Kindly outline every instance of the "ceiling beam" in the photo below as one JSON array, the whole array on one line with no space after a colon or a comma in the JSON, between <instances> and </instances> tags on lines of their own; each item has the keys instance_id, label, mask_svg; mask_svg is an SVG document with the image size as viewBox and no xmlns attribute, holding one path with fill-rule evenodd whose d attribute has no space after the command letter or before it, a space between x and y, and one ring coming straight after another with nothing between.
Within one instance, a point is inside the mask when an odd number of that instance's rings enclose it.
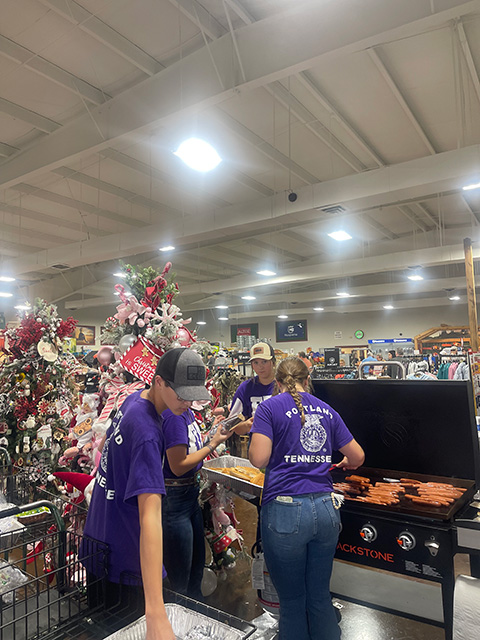
<instances>
[{"instance_id":1,"label":"ceiling beam","mask_svg":"<svg viewBox=\"0 0 480 640\"><path fill-rule=\"evenodd\" d=\"M159 62L125 37L73 0L40 0L40 2L82 30L138 68L151 77L159 72L163 67Z\"/></svg>"},{"instance_id":2,"label":"ceiling beam","mask_svg":"<svg viewBox=\"0 0 480 640\"><path fill-rule=\"evenodd\" d=\"M37 129L46 133L51 133L59 129L61 125L50 119L3 98L0 98L0 111L10 116L34 127Z\"/></svg>"},{"instance_id":3,"label":"ceiling beam","mask_svg":"<svg viewBox=\"0 0 480 640\"><path fill-rule=\"evenodd\" d=\"M460 18L455 24L457 35L459 39L466 63L478 102L480 102L480 81L470 47L463 23Z\"/></svg>"},{"instance_id":4,"label":"ceiling beam","mask_svg":"<svg viewBox=\"0 0 480 640\"><path fill-rule=\"evenodd\" d=\"M0 36L0 54L17 62L44 77L52 81L78 96L83 98L96 105L102 104L111 97L99 89L50 62L46 59L7 38L4 36Z\"/></svg>"},{"instance_id":5,"label":"ceiling beam","mask_svg":"<svg viewBox=\"0 0 480 640\"><path fill-rule=\"evenodd\" d=\"M301 72L296 77L300 82L314 97L319 103L335 120L341 124L343 128L350 136L371 158L379 167L386 164L380 155L363 137L331 101L330 99L327 99L324 93L311 78L308 72Z\"/></svg>"},{"instance_id":6,"label":"ceiling beam","mask_svg":"<svg viewBox=\"0 0 480 640\"><path fill-rule=\"evenodd\" d=\"M18 152L18 148L12 146L5 143L0 142L0 156L4 157L8 157L14 154L14 153Z\"/></svg>"},{"instance_id":7,"label":"ceiling beam","mask_svg":"<svg viewBox=\"0 0 480 640\"><path fill-rule=\"evenodd\" d=\"M17 216L21 219L28 219L44 223L53 225L58 228L70 229L79 232L96 236L104 236L109 235L109 232L99 229L91 227L82 222L79 223L67 220L63 217L59 217L46 214L42 212L31 210L4 202L0 202L0 212L5 212Z\"/></svg>"},{"instance_id":8,"label":"ceiling beam","mask_svg":"<svg viewBox=\"0 0 480 640\"><path fill-rule=\"evenodd\" d=\"M370 58L375 65L388 86L410 122L431 155L437 153L432 144L411 108L387 69L384 63L381 59L379 53L376 49L372 48L367 51Z\"/></svg>"},{"instance_id":9,"label":"ceiling beam","mask_svg":"<svg viewBox=\"0 0 480 640\"><path fill-rule=\"evenodd\" d=\"M318 119L315 115L311 112L280 82L275 82L268 85L267 89L285 108L293 113L299 121L346 164L355 171L364 171L367 167L324 125Z\"/></svg>"},{"instance_id":10,"label":"ceiling beam","mask_svg":"<svg viewBox=\"0 0 480 640\"><path fill-rule=\"evenodd\" d=\"M342 13L336 3L320 3L316 0L307 3L294 3L290 10L239 29L235 34L246 80L239 83L240 72L229 33L173 64L166 69L126 90L103 105L93 108L58 130L3 163L0 185L6 188L21 181L112 145L112 141L128 133L136 131L217 105L238 94L281 79L337 57L374 47L395 38L411 36L442 25L455 18L479 10L480 0L444 0L441 11L432 11L430 0L362 0L344 0ZM264 55L264 43L269 42L269 56Z\"/></svg>"},{"instance_id":11,"label":"ceiling beam","mask_svg":"<svg viewBox=\"0 0 480 640\"><path fill-rule=\"evenodd\" d=\"M157 168L130 156L113 148L108 148L100 152L101 156L112 160L131 169L165 184L169 184L178 189L184 192L189 193L197 198L200 196L210 201L214 206L219 207L226 206L230 203L196 186L191 186L187 180L178 177L167 173Z\"/></svg>"},{"instance_id":12,"label":"ceiling beam","mask_svg":"<svg viewBox=\"0 0 480 640\"><path fill-rule=\"evenodd\" d=\"M400 205L396 208L408 219L418 228L422 231L427 231L429 227L419 219L406 205Z\"/></svg>"},{"instance_id":13,"label":"ceiling beam","mask_svg":"<svg viewBox=\"0 0 480 640\"><path fill-rule=\"evenodd\" d=\"M432 215L425 205L421 202L416 202L414 203L413 203L422 213L432 224L438 228L440 225L439 226L439 221Z\"/></svg>"},{"instance_id":14,"label":"ceiling beam","mask_svg":"<svg viewBox=\"0 0 480 640\"><path fill-rule=\"evenodd\" d=\"M288 250L273 245L267 242L252 238L244 241L248 244L259 248L266 251L271 252L276 260L280 260L283 258L288 258L297 262L301 262L305 260L304 257ZM263 252L258 258L258 263L261 264L263 260ZM249 271L252 273L252 270Z\"/></svg>"},{"instance_id":15,"label":"ceiling beam","mask_svg":"<svg viewBox=\"0 0 480 640\"><path fill-rule=\"evenodd\" d=\"M52 172L62 177L110 194L141 206L151 211L160 212L165 215L179 216L183 214L179 210L150 199L142 195L129 190L107 182L76 170L71 169L67 167L59 167Z\"/></svg>"},{"instance_id":16,"label":"ceiling beam","mask_svg":"<svg viewBox=\"0 0 480 640\"><path fill-rule=\"evenodd\" d=\"M419 199L447 190L456 188L456 193L464 180L478 169L480 158L480 144L418 159L297 189L297 200L290 204L284 193L256 201L253 208L250 202L235 205L207 214L190 217L186 227L182 218L173 221L166 227L164 222L133 229L112 235L108 244L103 241L93 239L56 248L55 255L44 252L33 254L21 261L11 261L8 266L15 273L27 273L47 266L53 262L64 261L74 266L98 261L100 255L104 261L152 250L152 246L168 234L173 245L179 248L189 246L207 246L268 231L283 230L303 224L311 224L319 219L317 208L329 204L341 202L348 206L351 201L357 208L390 206L405 198L407 194ZM76 202L67 198L70 207L81 208ZM34 187L28 186L29 192L39 193ZM49 198L55 195L47 192Z\"/></svg>"},{"instance_id":17,"label":"ceiling beam","mask_svg":"<svg viewBox=\"0 0 480 640\"><path fill-rule=\"evenodd\" d=\"M137 219L133 219L114 212L98 208L85 202L71 198L43 189L38 188L32 185L20 183L10 188L14 191L66 206L74 209L77 211L81 211L111 220L115 222L130 226L140 226L148 224Z\"/></svg>"}]
</instances>

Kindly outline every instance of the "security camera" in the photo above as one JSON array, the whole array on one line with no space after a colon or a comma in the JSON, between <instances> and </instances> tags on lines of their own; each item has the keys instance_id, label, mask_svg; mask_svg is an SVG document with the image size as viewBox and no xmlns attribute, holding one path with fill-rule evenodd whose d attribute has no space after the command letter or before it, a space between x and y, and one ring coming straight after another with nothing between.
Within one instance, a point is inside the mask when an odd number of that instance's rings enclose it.
<instances>
[{"instance_id":1,"label":"security camera","mask_svg":"<svg viewBox=\"0 0 480 640\"><path fill-rule=\"evenodd\" d=\"M296 201L298 196L297 195L295 192L290 192L288 195L288 200L293 203L294 202Z\"/></svg>"}]
</instances>

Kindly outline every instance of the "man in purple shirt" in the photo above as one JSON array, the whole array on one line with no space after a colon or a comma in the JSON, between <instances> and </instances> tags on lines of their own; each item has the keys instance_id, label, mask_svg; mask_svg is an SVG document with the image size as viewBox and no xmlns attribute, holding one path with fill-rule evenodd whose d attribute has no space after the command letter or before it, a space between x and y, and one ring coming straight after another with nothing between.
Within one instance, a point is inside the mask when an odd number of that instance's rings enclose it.
<instances>
[{"instance_id":1,"label":"man in purple shirt","mask_svg":"<svg viewBox=\"0 0 480 640\"><path fill-rule=\"evenodd\" d=\"M159 361L150 388L133 394L124 402L107 432L84 533L86 540L93 539L107 544L110 550L107 567L109 584L106 592L117 589L121 598L122 592L134 590L143 585L147 626L147 640L176 640L163 604L162 583L163 569L162 500L165 490L162 463L165 450L161 413L168 409L177 416L188 410L194 400L209 400L210 396L205 387L205 368L199 355L188 349L180 348L167 351ZM80 554L88 572L95 574L97 567L93 565L84 544Z\"/></svg>"}]
</instances>

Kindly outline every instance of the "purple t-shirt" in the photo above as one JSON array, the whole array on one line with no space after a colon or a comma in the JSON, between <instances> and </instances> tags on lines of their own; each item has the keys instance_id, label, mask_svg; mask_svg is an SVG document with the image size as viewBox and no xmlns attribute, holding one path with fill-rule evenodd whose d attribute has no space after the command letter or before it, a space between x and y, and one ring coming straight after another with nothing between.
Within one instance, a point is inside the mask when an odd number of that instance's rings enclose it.
<instances>
[{"instance_id":1,"label":"purple t-shirt","mask_svg":"<svg viewBox=\"0 0 480 640\"><path fill-rule=\"evenodd\" d=\"M187 455L195 452L202 448L202 442L201 431L192 411L188 410L180 415L175 415L168 409L162 413L163 425L163 431L166 451L171 448L178 445L185 445L187 448ZM168 460L168 456L165 454L164 463L164 474L165 478L178 478L171 469ZM179 477L185 478L194 476L196 472L202 468L201 461L197 466Z\"/></svg>"},{"instance_id":2,"label":"purple t-shirt","mask_svg":"<svg viewBox=\"0 0 480 640\"><path fill-rule=\"evenodd\" d=\"M332 491L332 480L328 470L331 465L333 451L342 448L354 438L337 412L324 402L309 393L301 393L305 416L305 423L302 427L299 412L291 395L287 391L266 400L257 408L251 432L263 434L272 440L272 452L266 471L265 485L262 500L263 505L278 496L287 496Z\"/></svg>"},{"instance_id":3,"label":"purple t-shirt","mask_svg":"<svg viewBox=\"0 0 480 640\"><path fill-rule=\"evenodd\" d=\"M162 463L164 452L164 439L161 427L162 421L151 402L141 397L141 390L129 396L115 416L108 431L96 477L96 481L84 531L85 536L108 544L110 551L108 558L108 581L133 585L141 585L141 573L139 543L140 539L139 513L137 496L147 493L165 494L165 490ZM86 560L82 560L88 571L96 573L95 568Z\"/></svg>"},{"instance_id":4,"label":"purple t-shirt","mask_svg":"<svg viewBox=\"0 0 480 640\"><path fill-rule=\"evenodd\" d=\"M254 414L259 404L272 396L274 387L274 381L267 385L264 385L259 382L258 375L241 383L237 389L233 398L231 406L231 412L236 413L242 413L248 419Z\"/></svg>"}]
</instances>

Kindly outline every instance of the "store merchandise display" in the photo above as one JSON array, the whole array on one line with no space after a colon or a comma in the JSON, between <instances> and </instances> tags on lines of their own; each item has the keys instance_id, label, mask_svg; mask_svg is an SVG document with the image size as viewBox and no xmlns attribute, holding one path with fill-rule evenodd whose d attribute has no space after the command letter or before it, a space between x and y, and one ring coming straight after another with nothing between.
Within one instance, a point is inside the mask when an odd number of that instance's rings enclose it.
<instances>
[{"instance_id":1,"label":"store merchandise display","mask_svg":"<svg viewBox=\"0 0 480 640\"><path fill-rule=\"evenodd\" d=\"M37 298L31 310L22 315L19 325L5 331L6 342L5 349L6 355L0 370L0 446L6 448L17 467L29 467L33 481L44 483L50 471L56 467L58 460L68 445L66 438L78 399L78 389L75 383L75 374L79 364L73 355L64 348L63 340L72 334L77 323L73 318L61 319L55 306Z\"/></svg>"}]
</instances>

